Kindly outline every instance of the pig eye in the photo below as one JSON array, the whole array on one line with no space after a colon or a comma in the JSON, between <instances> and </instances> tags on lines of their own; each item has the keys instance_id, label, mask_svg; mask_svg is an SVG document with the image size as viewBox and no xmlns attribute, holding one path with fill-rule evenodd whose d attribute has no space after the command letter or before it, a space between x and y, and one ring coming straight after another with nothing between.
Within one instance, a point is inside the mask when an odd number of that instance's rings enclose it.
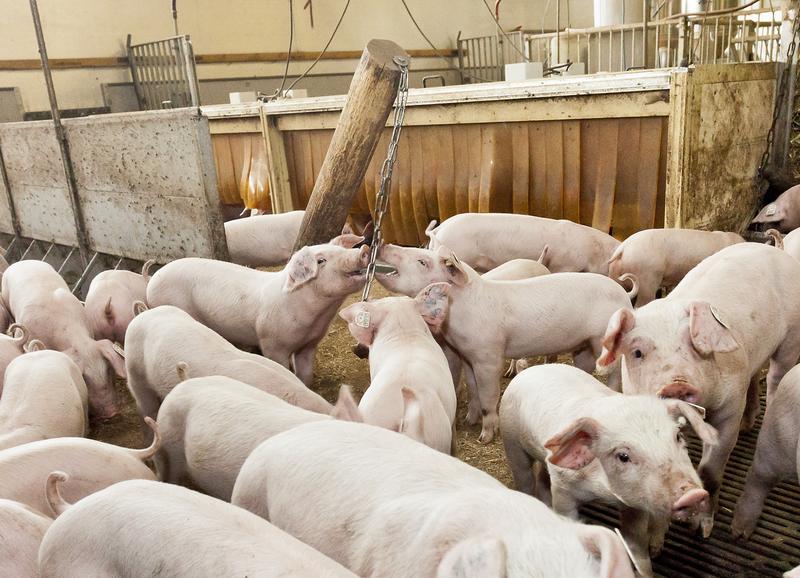
<instances>
[{"instance_id":1,"label":"pig eye","mask_svg":"<svg viewBox=\"0 0 800 578\"><path fill-rule=\"evenodd\" d=\"M639 349L635 349L633 352L633 356L638 359L642 358L643 356L643 354L641 350Z\"/></svg>"},{"instance_id":2,"label":"pig eye","mask_svg":"<svg viewBox=\"0 0 800 578\"><path fill-rule=\"evenodd\" d=\"M427 263L422 259L418 259L418 263L424 267L428 268L427 267Z\"/></svg>"},{"instance_id":3,"label":"pig eye","mask_svg":"<svg viewBox=\"0 0 800 578\"><path fill-rule=\"evenodd\" d=\"M321 257L317 259L317 264L321 264L319 265L326 263L327 260L325 258Z\"/></svg>"},{"instance_id":4,"label":"pig eye","mask_svg":"<svg viewBox=\"0 0 800 578\"><path fill-rule=\"evenodd\" d=\"M622 452L620 452L616 454L616 458L622 463L626 463L630 462L630 457L628 453Z\"/></svg>"}]
</instances>

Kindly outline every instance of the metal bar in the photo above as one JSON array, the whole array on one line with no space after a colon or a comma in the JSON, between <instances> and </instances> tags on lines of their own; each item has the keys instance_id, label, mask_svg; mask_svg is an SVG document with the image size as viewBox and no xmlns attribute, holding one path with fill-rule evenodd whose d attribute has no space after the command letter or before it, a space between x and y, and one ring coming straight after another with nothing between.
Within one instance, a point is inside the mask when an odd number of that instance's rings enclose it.
<instances>
[{"instance_id":1,"label":"metal bar","mask_svg":"<svg viewBox=\"0 0 800 578\"><path fill-rule=\"evenodd\" d=\"M85 262L87 250L85 227L70 151L68 140L62 124L48 59L42 27L38 9L37 0L30 0L30 4L39 51L48 94L55 133L60 149L73 213L76 232L76 236L81 257Z\"/></svg>"},{"instance_id":2,"label":"metal bar","mask_svg":"<svg viewBox=\"0 0 800 578\"><path fill-rule=\"evenodd\" d=\"M124 259L125 258L119 258L114 267L113 266L113 270L118 270Z\"/></svg>"},{"instance_id":3,"label":"metal bar","mask_svg":"<svg viewBox=\"0 0 800 578\"><path fill-rule=\"evenodd\" d=\"M560 26L561 18L561 0L556 0L556 59L556 64L561 64L560 55L560 42L561 24Z\"/></svg>"},{"instance_id":4,"label":"metal bar","mask_svg":"<svg viewBox=\"0 0 800 578\"><path fill-rule=\"evenodd\" d=\"M643 35L642 48L643 61L642 64L643 68L648 68L648 54L649 50L648 35L648 29L650 14L650 0L643 0L643 20L642 31Z\"/></svg>"},{"instance_id":5,"label":"metal bar","mask_svg":"<svg viewBox=\"0 0 800 578\"><path fill-rule=\"evenodd\" d=\"M6 199L8 206L15 236L20 236L20 228L19 221L13 197L11 192L10 183L8 176L2 151L2 143L0 143L0 178L2 178Z\"/></svg>"},{"instance_id":6,"label":"metal bar","mask_svg":"<svg viewBox=\"0 0 800 578\"><path fill-rule=\"evenodd\" d=\"M81 275L70 292L75 295L80 289L84 281L93 267L98 258L99 252L94 252L89 262L85 267Z\"/></svg>"},{"instance_id":7,"label":"metal bar","mask_svg":"<svg viewBox=\"0 0 800 578\"><path fill-rule=\"evenodd\" d=\"M70 260L76 249L73 247L71 247L69 252L64 260L62 264L59 268L57 272L61 275L62 271Z\"/></svg>"},{"instance_id":8,"label":"metal bar","mask_svg":"<svg viewBox=\"0 0 800 578\"><path fill-rule=\"evenodd\" d=\"M192 101L192 106L200 106L200 102L198 80L196 74L195 64L192 45L189 37L187 34L183 43L185 60L186 62L189 85L189 89Z\"/></svg>"},{"instance_id":9,"label":"metal bar","mask_svg":"<svg viewBox=\"0 0 800 578\"><path fill-rule=\"evenodd\" d=\"M13 259L12 252L18 249L17 245L21 242L21 236L15 236L9 245L6 249L5 256L7 260Z\"/></svg>"},{"instance_id":10,"label":"metal bar","mask_svg":"<svg viewBox=\"0 0 800 578\"><path fill-rule=\"evenodd\" d=\"M458 64L461 85L465 83L464 64L464 55L463 50L464 42L461 38L461 32L459 29L456 46L457 46Z\"/></svg>"},{"instance_id":11,"label":"metal bar","mask_svg":"<svg viewBox=\"0 0 800 578\"><path fill-rule=\"evenodd\" d=\"M126 51L128 58L128 63L133 83L134 90L137 100L138 105L140 110L144 110L146 108L141 91L140 81L137 70L134 52L131 45L131 35L127 34Z\"/></svg>"},{"instance_id":12,"label":"metal bar","mask_svg":"<svg viewBox=\"0 0 800 578\"><path fill-rule=\"evenodd\" d=\"M20 260L24 260L31 250L35 245L37 243L37 239L33 239L30 243L26 249L22 254L20 258Z\"/></svg>"},{"instance_id":13,"label":"metal bar","mask_svg":"<svg viewBox=\"0 0 800 578\"><path fill-rule=\"evenodd\" d=\"M50 243L44 255L41 260L45 261L55 246L55 243Z\"/></svg>"}]
</instances>

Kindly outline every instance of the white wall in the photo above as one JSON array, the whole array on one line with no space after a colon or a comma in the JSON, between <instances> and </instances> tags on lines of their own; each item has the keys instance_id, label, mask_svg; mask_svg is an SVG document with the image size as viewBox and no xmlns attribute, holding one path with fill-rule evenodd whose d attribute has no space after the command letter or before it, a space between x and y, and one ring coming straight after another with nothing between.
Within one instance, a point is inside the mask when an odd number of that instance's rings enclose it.
<instances>
[{"instance_id":1,"label":"white wall","mask_svg":"<svg viewBox=\"0 0 800 578\"><path fill-rule=\"evenodd\" d=\"M39 0L39 8L50 58L108 57L125 55L125 36L131 32L134 43L155 40L171 35L173 31L169 0ZM180 32L191 34L196 54L286 51L288 41L288 0L178 0ZM389 38L407 49L429 48L414 27L399 0L351 0L350 7L330 50L361 50L370 38ZM481 0L406 0L419 24L439 49L453 49L459 29L466 37L494 33L494 23ZM54 79L61 109L102 106L101 83L130 81L127 68L54 70ZM28 2L20 0L0 0L0 59L37 59L38 55ZM319 51L327 41L346 0L313 0L314 28L310 26L308 10L303 10L304 0L294 0L295 18L294 51ZM501 23L506 30L517 26L539 29L543 24L548 28L555 27L555 0L550 0L546 15L547 0L503 0L500 6ZM0 69L0 87L19 86L26 111L49 109L41 71L9 71ZM198 72L200 79L282 75L283 63L200 64ZM562 4L562 24L566 25L566 3L569 2L572 27L590 26L592 15L591 0L560 0ZM320 61L313 73L352 72L357 61ZM415 59L412 68L442 68L442 62L437 59ZM299 74L309 62L296 62L290 68L290 74ZM494 0L486 0L493 10Z\"/></svg>"}]
</instances>

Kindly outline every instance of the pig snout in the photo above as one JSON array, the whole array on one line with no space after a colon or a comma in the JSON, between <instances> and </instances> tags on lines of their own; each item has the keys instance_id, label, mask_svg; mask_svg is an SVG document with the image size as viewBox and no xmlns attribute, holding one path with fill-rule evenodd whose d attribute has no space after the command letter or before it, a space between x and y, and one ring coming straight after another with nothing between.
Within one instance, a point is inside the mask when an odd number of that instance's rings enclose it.
<instances>
[{"instance_id":1,"label":"pig snout","mask_svg":"<svg viewBox=\"0 0 800 578\"><path fill-rule=\"evenodd\" d=\"M686 521L701 513L708 512L710 507L710 496L706 490L694 487L685 492L672 506L672 518L681 521Z\"/></svg>"}]
</instances>

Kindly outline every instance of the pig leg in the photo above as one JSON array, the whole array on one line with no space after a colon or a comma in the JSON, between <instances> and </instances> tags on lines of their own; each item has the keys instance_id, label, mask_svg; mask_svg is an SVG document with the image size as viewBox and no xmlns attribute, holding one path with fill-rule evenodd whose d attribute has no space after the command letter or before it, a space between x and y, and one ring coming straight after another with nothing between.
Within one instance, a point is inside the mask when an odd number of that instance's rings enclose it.
<instances>
[{"instance_id":1,"label":"pig leg","mask_svg":"<svg viewBox=\"0 0 800 578\"><path fill-rule=\"evenodd\" d=\"M499 424L497 406L500 396L500 386L499 381L503 366L503 357L493 359L484 358L473 364L473 371L478 388L478 393L483 421L482 431L479 437L479 442L485 444L490 443L496 434Z\"/></svg>"},{"instance_id":2,"label":"pig leg","mask_svg":"<svg viewBox=\"0 0 800 578\"><path fill-rule=\"evenodd\" d=\"M295 375L308 387L312 387L313 381L314 366L317 344L307 346L295 353L293 358Z\"/></svg>"},{"instance_id":3,"label":"pig leg","mask_svg":"<svg viewBox=\"0 0 800 578\"><path fill-rule=\"evenodd\" d=\"M714 518L718 505L720 486L725 466L738 439L739 429L744 408L744 400L729 413L708 421L718 430L719 440L715 447L704 443L702 458L698 467L698 474L711 498L710 505L710 511L706 514L701 514L698 519L704 538L708 538L713 528Z\"/></svg>"},{"instance_id":4,"label":"pig leg","mask_svg":"<svg viewBox=\"0 0 800 578\"><path fill-rule=\"evenodd\" d=\"M512 439L511 435L503 438L507 458L513 477L516 489L521 492L531 495L536 495L536 486L533 474L533 460L519 443L517 439Z\"/></svg>"},{"instance_id":5,"label":"pig leg","mask_svg":"<svg viewBox=\"0 0 800 578\"><path fill-rule=\"evenodd\" d=\"M645 577L650 577L654 576L649 553L649 537L648 533L650 516L647 512L622 506L620 516L620 530L624 539L631 551L641 575Z\"/></svg>"},{"instance_id":6,"label":"pig leg","mask_svg":"<svg viewBox=\"0 0 800 578\"><path fill-rule=\"evenodd\" d=\"M154 390L149 387L145 379L135 370L129 370L127 374L127 386L138 407L142 426L144 444L149 445L153 439L153 434L152 429L145 424L144 418L149 417L156 419L161 400Z\"/></svg>"},{"instance_id":7,"label":"pig leg","mask_svg":"<svg viewBox=\"0 0 800 578\"><path fill-rule=\"evenodd\" d=\"M800 334L794 335L789 334L773 355L770 360L769 370L767 376L767 408L773 399L779 383L784 376L797 362L800 355Z\"/></svg>"},{"instance_id":8,"label":"pig leg","mask_svg":"<svg viewBox=\"0 0 800 578\"><path fill-rule=\"evenodd\" d=\"M468 364L464 364L465 380L467 384L469 392L468 409L466 417L466 420L469 425L474 425L479 422L481 414L481 408L476 379L472 367Z\"/></svg>"},{"instance_id":9,"label":"pig leg","mask_svg":"<svg viewBox=\"0 0 800 578\"><path fill-rule=\"evenodd\" d=\"M445 344L442 348L448 363L448 365L452 375L454 385L457 391L461 380L462 366L463 364L460 355L450 347Z\"/></svg>"},{"instance_id":10,"label":"pig leg","mask_svg":"<svg viewBox=\"0 0 800 578\"><path fill-rule=\"evenodd\" d=\"M740 427L740 432L747 432L751 431L760 412L760 384L759 373L752 377L748 389L745 409L743 418Z\"/></svg>"},{"instance_id":11,"label":"pig leg","mask_svg":"<svg viewBox=\"0 0 800 578\"><path fill-rule=\"evenodd\" d=\"M771 489L780 481L793 476L795 467L792 458L779 450L786 444L779 437L777 429L771 421L768 413L758 439L752 465L748 471L743 492L736 505L730 531L735 539L741 538L748 539L754 531L762 511L764 502Z\"/></svg>"},{"instance_id":12,"label":"pig leg","mask_svg":"<svg viewBox=\"0 0 800 578\"><path fill-rule=\"evenodd\" d=\"M639 288L637 296L635 300L635 307L639 308L647 304L656 299L658 291L662 282L662 276L649 271L645 273L637 272L637 280L639 284Z\"/></svg>"}]
</instances>

